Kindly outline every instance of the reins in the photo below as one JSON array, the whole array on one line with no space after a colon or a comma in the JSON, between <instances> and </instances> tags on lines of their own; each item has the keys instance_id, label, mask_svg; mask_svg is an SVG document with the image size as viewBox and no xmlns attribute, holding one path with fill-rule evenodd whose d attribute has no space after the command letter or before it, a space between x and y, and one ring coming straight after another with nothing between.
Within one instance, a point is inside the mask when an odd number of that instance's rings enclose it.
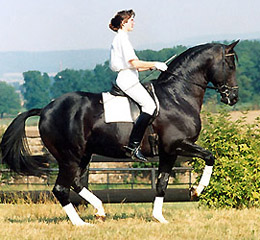
<instances>
[{"instance_id":1,"label":"reins","mask_svg":"<svg viewBox=\"0 0 260 240\"><path fill-rule=\"evenodd\" d=\"M144 78L139 81L142 82L148 78L153 74L156 69L152 69L150 74L145 77ZM174 55L165 61L164 63L167 64L177 56L177 54L174 54Z\"/></svg>"}]
</instances>

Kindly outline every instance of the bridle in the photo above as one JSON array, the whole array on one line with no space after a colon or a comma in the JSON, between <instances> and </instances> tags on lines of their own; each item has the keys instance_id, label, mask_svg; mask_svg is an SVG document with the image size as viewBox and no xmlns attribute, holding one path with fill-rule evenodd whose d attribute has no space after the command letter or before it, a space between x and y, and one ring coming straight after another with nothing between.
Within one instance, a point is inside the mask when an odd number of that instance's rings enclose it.
<instances>
[{"instance_id":1,"label":"bridle","mask_svg":"<svg viewBox=\"0 0 260 240\"><path fill-rule=\"evenodd\" d=\"M235 52L231 53L225 54L225 49L223 45L222 48L222 66L223 80L223 84L221 85L217 85L216 90L216 91L220 93L221 97L221 101L232 106L230 98L232 96L237 96L238 92L238 85L236 85L232 87L228 86L227 82L226 73L225 63L226 61L226 57L235 56L237 61L238 61L238 58Z\"/></svg>"}]
</instances>

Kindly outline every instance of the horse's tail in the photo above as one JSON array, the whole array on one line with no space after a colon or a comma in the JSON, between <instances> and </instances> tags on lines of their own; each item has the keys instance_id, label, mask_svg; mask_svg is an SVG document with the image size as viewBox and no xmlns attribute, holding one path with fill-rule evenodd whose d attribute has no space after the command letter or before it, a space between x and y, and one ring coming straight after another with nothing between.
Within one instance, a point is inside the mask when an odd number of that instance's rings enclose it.
<instances>
[{"instance_id":1,"label":"horse's tail","mask_svg":"<svg viewBox=\"0 0 260 240\"><path fill-rule=\"evenodd\" d=\"M34 175L38 176L43 174L47 167L44 162L40 161L38 156L29 156L29 151L28 144L26 139L25 130L25 123L26 119L32 116L40 116L41 109L32 109L19 115L14 119L5 132L2 138L2 141L0 145L1 150L2 154L2 162L8 165L10 169L14 171L19 174L30 175Z\"/></svg>"}]
</instances>

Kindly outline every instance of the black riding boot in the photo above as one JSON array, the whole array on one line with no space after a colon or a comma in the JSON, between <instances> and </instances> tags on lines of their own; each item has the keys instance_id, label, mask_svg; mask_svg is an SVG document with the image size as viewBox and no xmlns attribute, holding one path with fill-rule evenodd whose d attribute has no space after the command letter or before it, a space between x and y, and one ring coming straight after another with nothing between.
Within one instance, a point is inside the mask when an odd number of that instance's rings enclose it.
<instances>
[{"instance_id":1,"label":"black riding boot","mask_svg":"<svg viewBox=\"0 0 260 240\"><path fill-rule=\"evenodd\" d=\"M142 112L135 123L131 133L128 146L125 147L125 148L127 152L133 160L135 160L143 162L148 162L148 161L142 153L140 149L140 145L144 135L146 129L152 117L150 114L143 112Z\"/></svg>"}]
</instances>

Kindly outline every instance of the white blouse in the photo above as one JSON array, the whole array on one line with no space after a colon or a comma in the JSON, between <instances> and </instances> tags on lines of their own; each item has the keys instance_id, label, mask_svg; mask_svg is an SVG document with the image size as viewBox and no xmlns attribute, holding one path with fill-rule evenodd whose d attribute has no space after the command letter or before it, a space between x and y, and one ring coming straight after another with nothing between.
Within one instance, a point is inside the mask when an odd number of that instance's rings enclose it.
<instances>
[{"instance_id":1,"label":"white blouse","mask_svg":"<svg viewBox=\"0 0 260 240\"><path fill-rule=\"evenodd\" d=\"M124 30L119 29L116 35L113 40L111 47L110 54L110 68L114 71L118 72L121 70L130 69L134 67L129 63L129 61L135 59L139 59L136 55L132 45L129 40L127 32L122 31Z\"/></svg>"}]
</instances>

